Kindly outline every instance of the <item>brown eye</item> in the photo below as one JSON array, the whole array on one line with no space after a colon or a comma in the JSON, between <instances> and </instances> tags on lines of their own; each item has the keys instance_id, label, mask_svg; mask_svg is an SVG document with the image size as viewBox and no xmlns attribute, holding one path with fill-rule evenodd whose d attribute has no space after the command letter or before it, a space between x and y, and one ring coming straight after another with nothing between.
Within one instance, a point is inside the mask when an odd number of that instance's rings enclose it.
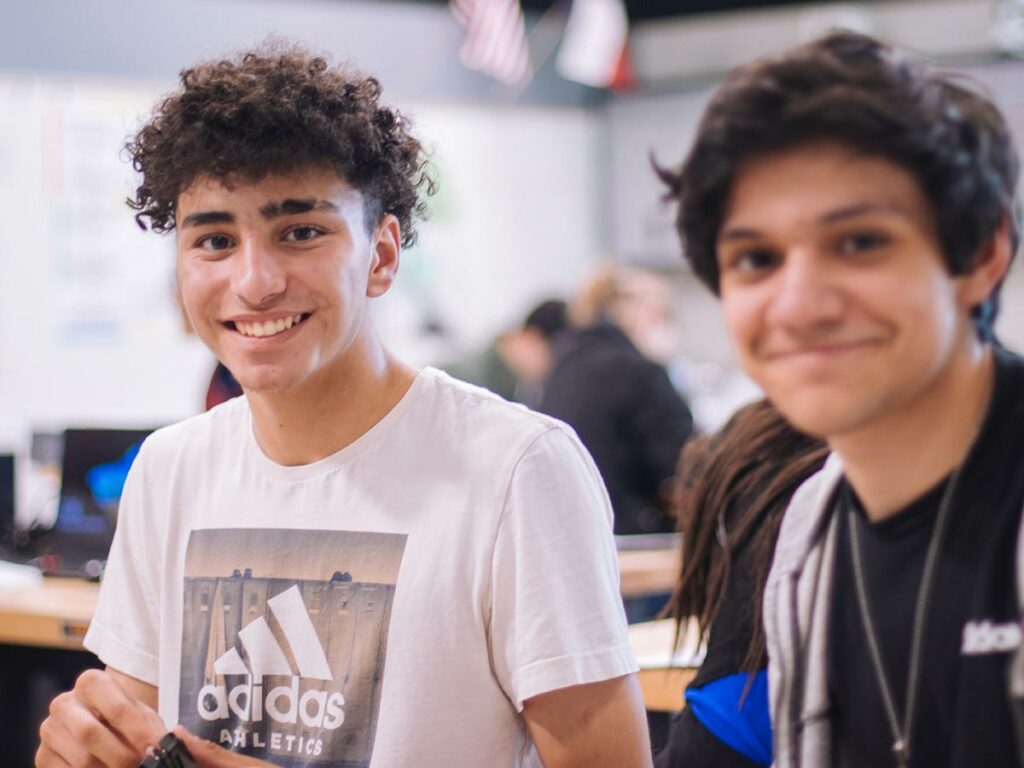
<instances>
[{"instance_id":1,"label":"brown eye","mask_svg":"<svg viewBox=\"0 0 1024 768\"><path fill-rule=\"evenodd\" d=\"M233 245L233 241L225 235L218 234L203 237L195 244L199 248L208 251L217 251L229 248Z\"/></svg>"},{"instance_id":2,"label":"brown eye","mask_svg":"<svg viewBox=\"0 0 1024 768\"><path fill-rule=\"evenodd\" d=\"M747 273L756 273L770 269L778 265L779 261L778 255L769 249L748 249L737 253L729 260L729 266L733 269Z\"/></svg>"},{"instance_id":3,"label":"brown eye","mask_svg":"<svg viewBox=\"0 0 1024 768\"><path fill-rule=\"evenodd\" d=\"M884 235L877 233L867 232L850 234L844 237L840 240L839 247L840 252L844 254L851 255L873 250L883 246L889 242L889 239Z\"/></svg>"},{"instance_id":4,"label":"brown eye","mask_svg":"<svg viewBox=\"0 0 1024 768\"><path fill-rule=\"evenodd\" d=\"M308 226L299 226L288 231L285 236L285 240L292 242L307 242L315 239L322 235L323 231L316 227Z\"/></svg>"}]
</instances>

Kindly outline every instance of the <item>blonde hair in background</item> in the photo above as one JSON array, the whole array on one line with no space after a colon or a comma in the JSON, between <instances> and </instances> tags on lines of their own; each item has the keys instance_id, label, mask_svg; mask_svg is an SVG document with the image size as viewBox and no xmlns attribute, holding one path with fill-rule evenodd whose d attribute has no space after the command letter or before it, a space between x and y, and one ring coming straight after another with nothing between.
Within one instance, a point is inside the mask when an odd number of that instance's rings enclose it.
<instances>
[{"instance_id":1,"label":"blonde hair in background","mask_svg":"<svg viewBox=\"0 0 1024 768\"><path fill-rule=\"evenodd\" d=\"M584 283L575 299L569 306L569 321L576 327L587 327L601 320L606 320L618 326L645 355L660 362L666 362L676 354L681 329L673 302L672 289L663 277L644 269L619 265L606 261L599 266Z\"/></svg>"}]
</instances>

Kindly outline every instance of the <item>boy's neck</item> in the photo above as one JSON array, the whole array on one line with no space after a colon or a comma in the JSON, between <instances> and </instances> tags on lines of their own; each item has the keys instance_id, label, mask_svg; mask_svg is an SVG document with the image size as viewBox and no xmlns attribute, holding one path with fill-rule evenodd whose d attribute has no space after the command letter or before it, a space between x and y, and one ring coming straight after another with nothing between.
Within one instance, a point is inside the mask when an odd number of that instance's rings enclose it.
<instances>
[{"instance_id":1,"label":"boy's neck","mask_svg":"<svg viewBox=\"0 0 1024 768\"><path fill-rule=\"evenodd\" d=\"M247 393L252 414L255 437L264 454L279 465L292 466L309 464L336 453L366 433L397 405L415 380L418 371L395 359L378 342L315 379L285 393Z\"/></svg>"},{"instance_id":2,"label":"boy's neck","mask_svg":"<svg viewBox=\"0 0 1024 768\"><path fill-rule=\"evenodd\" d=\"M995 364L992 346L972 340L926 390L913 402L898 408L891 414L854 433L827 438L829 445L842 459L845 475L862 504L870 521L880 521L895 514L933 487L963 462L975 441L986 414L993 387Z\"/></svg>"}]
</instances>

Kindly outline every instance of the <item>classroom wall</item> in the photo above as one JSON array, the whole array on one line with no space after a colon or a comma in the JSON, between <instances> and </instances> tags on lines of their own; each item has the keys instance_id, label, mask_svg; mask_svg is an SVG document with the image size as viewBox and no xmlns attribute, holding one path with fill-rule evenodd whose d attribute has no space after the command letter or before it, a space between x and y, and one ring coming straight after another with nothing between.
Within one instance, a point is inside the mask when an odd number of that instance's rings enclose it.
<instances>
[{"instance_id":1,"label":"classroom wall","mask_svg":"<svg viewBox=\"0 0 1024 768\"><path fill-rule=\"evenodd\" d=\"M273 31L343 57L350 56L382 79L386 95L414 116L418 130L431 147L441 189L417 247L405 253L398 283L375 309L383 335L397 353L417 364L450 361L484 346L497 332L518 322L533 303L549 296L569 296L598 262L607 257L653 266L669 276L679 308L682 361L708 396L736 374L715 300L691 277L679 256L670 210L649 167L650 154L671 165L683 158L710 89L705 84L667 93L604 97L559 79L547 63L526 93L513 94L457 63L458 29L444 8L394 3L293 0L179 0L172 11L150 0L41 0L4 6L0 35L0 328L0 431L0 435L71 423L151 425L175 420L198 410L212 361L200 343L184 334L173 298L173 238L141 233L123 204L133 181L118 149L159 95L174 87L177 70L186 62L254 44ZM988 85L1019 128L1024 124L1024 64L1005 61L970 70ZM1024 350L1024 278L1018 268L1008 280L1000 331L1011 346Z\"/></svg>"},{"instance_id":2,"label":"classroom wall","mask_svg":"<svg viewBox=\"0 0 1024 768\"><path fill-rule=\"evenodd\" d=\"M166 84L75 76L8 75L0 79L0 232L0 328L21 330L0 335L0 401L15 405L0 418L0 430L67 424L162 424L192 414L199 408L213 362L200 343L184 334L174 295L174 237L141 232L124 203L135 179L118 150ZM418 365L452 359L485 345L497 330L519 322L529 305L548 294L568 294L585 276L596 252L598 173L592 159L599 154L599 117L580 108L490 107L409 103L405 105L430 151L440 190L417 246L405 254L399 280L392 294L379 301L376 312L385 340L398 353ZM425 330L431 323L448 330L443 337Z\"/></svg>"},{"instance_id":3,"label":"classroom wall","mask_svg":"<svg viewBox=\"0 0 1024 768\"><path fill-rule=\"evenodd\" d=\"M464 68L456 55L461 32L445 7L385 2L325 2L321 0L179 0L172 6L150 0L39 0L31 3L2 3L0 34L0 326L22 331L0 335L0 401L17 405L0 411L0 436L72 423L153 425L175 420L198 410L213 362L200 343L184 334L173 298L173 238L141 233L123 203L134 181L118 150L161 93L174 89L178 71L187 63L250 47L272 35L296 41L373 73L383 84L385 96L415 118L418 133L427 140L441 185L431 222L423 226L419 245L405 254L399 282L375 310L385 338L398 353L418 364L455 359L486 344L497 330L516 322L539 297L569 292L588 270L603 226L599 219L601 118L586 108L599 94L561 79L546 61L522 94ZM546 45L543 23L532 32L534 44Z\"/></svg>"}]
</instances>

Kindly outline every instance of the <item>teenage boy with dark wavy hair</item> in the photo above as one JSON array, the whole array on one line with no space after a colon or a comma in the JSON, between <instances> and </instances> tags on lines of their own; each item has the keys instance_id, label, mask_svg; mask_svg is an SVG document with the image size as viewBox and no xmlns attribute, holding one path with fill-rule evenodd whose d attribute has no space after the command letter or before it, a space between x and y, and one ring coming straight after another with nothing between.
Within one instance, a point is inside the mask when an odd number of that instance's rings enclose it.
<instances>
[{"instance_id":1,"label":"teenage boy with dark wavy hair","mask_svg":"<svg viewBox=\"0 0 1024 768\"><path fill-rule=\"evenodd\" d=\"M144 445L127 482L108 570L86 643L108 666L105 672L88 672L54 702L42 729L38 766L135 765L173 724L203 766L312 766L649 765L650 751L620 597L609 507L595 467L567 427L430 369L416 371L388 354L377 335L370 306L395 280L401 248L415 241L414 218L423 213L422 191L433 191L422 149L399 113L381 103L378 83L291 48L273 48L191 68L128 147L142 181L131 204L155 231L176 233L182 302L197 333L240 382L246 394L193 419L157 432Z\"/></svg>"},{"instance_id":2,"label":"teenage boy with dark wavy hair","mask_svg":"<svg viewBox=\"0 0 1024 768\"><path fill-rule=\"evenodd\" d=\"M1020 600L1024 569L1020 534L1024 493L1024 364L995 341L992 328L1000 287L1018 244L1014 200L1019 165L1006 123L992 103L963 82L929 68L870 38L852 33L836 33L734 71L713 96L680 171L661 171L679 205L678 229L694 271L721 299L726 325L741 364L795 428L825 438L832 452L822 471L797 490L782 525L765 591L764 612L776 765L782 766L1020 766L1013 724L1024 690Z\"/></svg>"}]
</instances>

